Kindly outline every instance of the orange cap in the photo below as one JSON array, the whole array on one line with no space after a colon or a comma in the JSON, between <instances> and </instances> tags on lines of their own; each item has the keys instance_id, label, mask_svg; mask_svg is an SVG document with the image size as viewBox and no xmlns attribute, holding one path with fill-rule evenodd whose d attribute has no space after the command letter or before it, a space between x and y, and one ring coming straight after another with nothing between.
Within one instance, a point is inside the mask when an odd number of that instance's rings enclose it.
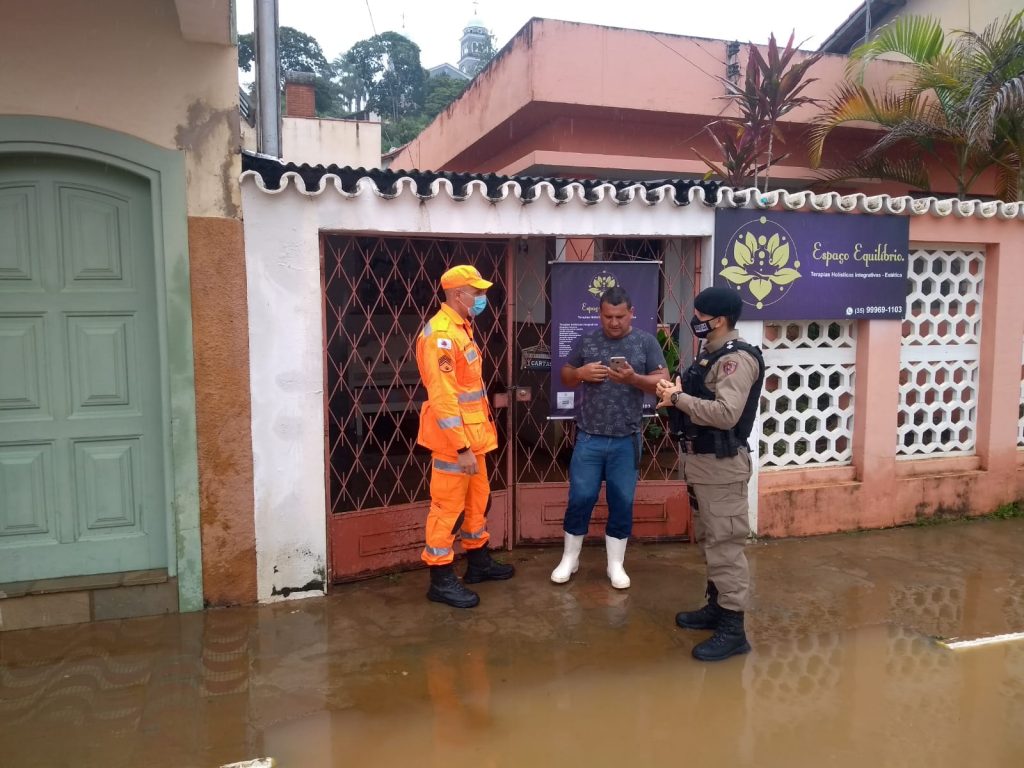
<instances>
[{"instance_id":1,"label":"orange cap","mask_svg":"<svg viewBox=\"0 0 1024 768\"><path fill-rule=\"evenodd\" d=\"M494 283L483 279L479 271L474 267L470 265L458 265L451 268L444 273L441 278L441 284L442 288L447 289L469 286L480 289L489 289Z\"/></svg>"}]
</instances>

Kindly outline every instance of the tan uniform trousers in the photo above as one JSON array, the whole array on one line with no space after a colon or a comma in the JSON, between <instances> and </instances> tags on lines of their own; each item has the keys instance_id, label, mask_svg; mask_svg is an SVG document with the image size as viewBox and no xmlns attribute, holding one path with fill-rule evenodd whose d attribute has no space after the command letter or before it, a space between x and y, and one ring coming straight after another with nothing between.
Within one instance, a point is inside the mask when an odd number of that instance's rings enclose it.
<instances>
[{"instance_id":1,"label":"tan uniform trousers","mask_svg":"<svg viewBox=\"0 0 1024 768\"><path fill-rule=\"evenodd\" d=\"M715 584L719 594L718 601L723 608L736 611L747 611L749 596L749 566L744 550L749 531L747 490L751 471L750 453L741 449L737 456L720 459L711 454L683 454L682 459L684 479L687 484L695 538L706 562L707 579Z\"/></svg>"}]
</instances>

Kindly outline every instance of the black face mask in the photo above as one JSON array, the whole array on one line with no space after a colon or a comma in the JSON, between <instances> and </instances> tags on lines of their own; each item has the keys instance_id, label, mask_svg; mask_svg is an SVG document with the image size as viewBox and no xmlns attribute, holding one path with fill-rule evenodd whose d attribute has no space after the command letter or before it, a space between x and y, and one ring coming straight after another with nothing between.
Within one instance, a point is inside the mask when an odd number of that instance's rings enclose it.
<instances>
[{"instance_id":1,"label":"black face mask","mask_svg":"<svg viewBox=\"0 0 1024 768\"><path fill-rule=\"evenodd\" d=\"M690 321L690 326L693 332L694 336L700 339L704 339L708 336L712 329L709 323L711 321L702 321L695 315Z\"/></svg>"}]
</instances>

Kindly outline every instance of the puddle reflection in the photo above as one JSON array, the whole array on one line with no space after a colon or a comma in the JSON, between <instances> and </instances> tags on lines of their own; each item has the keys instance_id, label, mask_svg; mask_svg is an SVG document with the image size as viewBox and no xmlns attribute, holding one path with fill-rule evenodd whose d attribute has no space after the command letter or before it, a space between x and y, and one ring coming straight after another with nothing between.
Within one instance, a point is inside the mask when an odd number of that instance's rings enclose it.
<instances>
[{"instance_id":1,"label":"puddle reflection","mask_svg":"<svg viewBox=\"0 0 1024 768\"><path fill-rule=\"evenodd\" d=\"M602 765L857 766L1020 768L1024 763L1024 642L952 652L936 645L928 636L974 636L1024 630L1024 570L1017 559L978 547L967 555L929 531L925 537L892 535L790 544L754 550L758 589L749 624L754 653L716 665L699 665L688 652L706 633L677 631L671 617L703 588L699 569L689 568L690 550L662 548L629 564L635 588L618 593L593 573L560 590L546 584L550 556L523 562L520 577L505 585L485 585L484 606L473 612L446 611L423 601L420 574L347 588L325 599L0 635L0 755L3 768L81 766L208 766L272 755L281 767L420 764L441 766ZM805 555L798 570L783 556L784 546ZM1006 541L1006 533L994 529L994 541Z\"/></svg>"}]
</instances>

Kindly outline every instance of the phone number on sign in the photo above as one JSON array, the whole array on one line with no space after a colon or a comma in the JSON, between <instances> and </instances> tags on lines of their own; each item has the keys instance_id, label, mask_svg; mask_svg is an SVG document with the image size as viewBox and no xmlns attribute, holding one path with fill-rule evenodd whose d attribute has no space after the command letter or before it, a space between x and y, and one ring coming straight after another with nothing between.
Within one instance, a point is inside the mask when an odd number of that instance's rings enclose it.
<instances>
[{"instance_id":1,"label":"phone number on sign","mask_svg":"<svg viewBox=\"0 0 1024 768\"><path fill-rule=\"evenodd\" d=\"M876 306L868 306L864 307L848 308L846 314L849 315L863 315L868 314L872 315L881 314L903 314L905 311L905 307L898 305L884 306L886 305L880 305Z\"/></svg>"}]
</instances>

